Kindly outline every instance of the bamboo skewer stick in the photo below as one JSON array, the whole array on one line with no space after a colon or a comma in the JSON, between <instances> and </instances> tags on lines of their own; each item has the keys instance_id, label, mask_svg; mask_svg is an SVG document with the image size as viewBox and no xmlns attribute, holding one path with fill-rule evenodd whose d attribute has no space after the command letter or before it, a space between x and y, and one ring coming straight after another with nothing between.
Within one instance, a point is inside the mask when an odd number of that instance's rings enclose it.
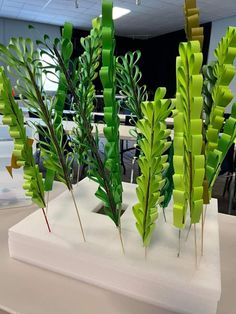
<instances>
[{"instance_id":1,"label":"bamboo skewer stick","mask_svg":"<svg viewBox=\"0 0 236 314\"><path fill-rule=\"evenodd\" d=\"M165 213L165 208L163 206L162 211L163 209L163 215L165 222L166 223L167 223L166 212Z\"/></svg>"},{"instance_id":2,"label":"bamboo skewer stick","mask_svg":"<svg viewBox=\"0 0 236 314\"><path fill-rule=\"evenodd\" d=\"M195 254L195 266L197 270L198 267L198 259L197 244L197 235L196 224L194 224L194 240Z\"/></svg>"},{"instance_id":3,"label":"bamboo skewer stick","mask_svg":"<svg viewBox=\"0 0 236 314\"><path fill-rule=\"evenodd\" d=\"M192 227L192 224L190 224L187 234L185 241L187 241Z\"/></svg>"},{"instance_id":4,"label":"bamboo skewer stick","mask_svg":"<svg viewBox=\"0 0 236 314\"><path fill-rule=\"evenodd\" d=\"M125 250L122 236L121 227L122 226L119 226L117 227L118 231L120 240L123 254L125 255Z\"/></svg>"},{"instance_id":5,"label":"bamboo skewer stick","mask_svg":"<svg viewBox=\"0 0 236 314\"><path fill-rule=\"evenodd\" d=\"M50 228L48 220L45 212L44 208L42 208L43 213L47 226L49 232L51 233L51 228Z\"/></svg>"},{"instance_id":6,"label":"bamboo skewer stick","mask_svg":"<svg viewBox=\"0 0 236 314\"><path fill-rule=\"evenodd\" d=\"M181 245L181 229L179 229L178 244L178 252L177 257L179 258L180 257Z\"/></svg>"},{"instance_id":7,"label":"bamboo skewer stick","mask_svg":"<svg viewBox=\"0 0 236 314\"><path fill-rule=\"evenodd\" d=\"M136 159L136 157L134 157L132 161L131 172L131 176L130 183L134 183L134 166Z\"/></svg>"},{"instance_id":8,"label":"bamboo skewer stick","mask_svg":"<svg viewBox=\"0 0 236 314\"><path fill-rule=\"evenodd\" d=\"M79 213L79 212L76 201L74 195L73 190L70 190L73 201L75 206L76 212L78 217L81 230L84 242L86 242L86 241L83 228L81 220Z\"/></svg>"},{"instance_id":9,"label":"bamboo skewer stick","mask_svg":"<svg viewBox=\"0 0 236 314\"><path fill-rule=\"evenodd\" d=\"M205 255L204 254L204 234L206 217L207 208L207 204L205 204L205 208L203 209L202 216L201 231L201 256Z\"/></svg>"}]
</instances>

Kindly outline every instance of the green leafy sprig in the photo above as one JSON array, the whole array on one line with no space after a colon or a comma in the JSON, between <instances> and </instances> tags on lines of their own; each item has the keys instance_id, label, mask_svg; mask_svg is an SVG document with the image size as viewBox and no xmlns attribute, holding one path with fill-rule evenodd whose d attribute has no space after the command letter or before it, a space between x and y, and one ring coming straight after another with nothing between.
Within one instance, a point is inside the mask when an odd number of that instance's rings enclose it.
<instances>
[{"instance_id":1,"label":"green leafy sprig","mask_svg":"<svg viewBox=\"0 0 236 314\"><path fill-rule=\"evenodd\" d=\"M205 159L202 150L203 143L202 130L202 121L201 117L202 113L203 99L201 94L202 90L203 79L200 73L201 69L203 57L201 51L200 44L197 40L186 43L180 43L179 50L180 55L177 59L176 63L177 81L177 90L175 103L178 113L174 119L174 167L175 173L173 177L174 181L174 190L173 194L174 202L174 225L181 230L185 225L187 208L189 204L190 212L191 224L199 222L203 207L203 182L205 171Z\"/></svg>"},{"instance_id":2,"label":"green leafy sprig","mask_svg":"<svg viewBox=\"0 0 236 314\"><path fill-rule=\"evenodd\" d=\"M81 57L75 60L72 73L67 72L58 44L54 41L52 48L47 40L47 39L40 43L41 47L46 51L49 51L51 57L58 70L62 71L65 75L67 87L73 97L74 107L76 111L76 116L75 121L78 127L73 130L75 137L73 141L75 151L80 159L84 161L88 164L90 169L89 174L90 178L99 183L99 188L96 194L104 203L104 211L115 223L118 228L119 226L120 209L117 208L117 198L121 197L117 189L114 193L114 187L111 181L112 177L111 172L104 163L99 153L98 144L98 136L93 136L91 121L92 101L94 97L94 87L92 82L96 75L99 57L101 52L101 41L100 28L98 24L99 20L93 21L93 28L89 36L81 41L85 51Z\"/></svg>"},{"instance_id":3,"label":"green leafy sprig","mask_svg":"<svg viewBox=\"0 0 236 314\"><path fill-rule=\"evenodd\" d=\"M89 36L81 39L81 44L84 50L83 54L78 59L77 68L72 79L73 83L76 83L76 89L73 89L72 93L76 95L74 105L74 109L76 112L74 119L76 126L73 130L73 134L72 143L74 152L78 157L82 164L88 164L90 169L88 173L91 179L98 181L101 175L98 172L98 168L97 159L91 149L91 139L93 143L92 145L95 150L98 151L98 139L94 142L91 136L92 126L92 113L94 109L94 103L96 96L95 86L94 86L93 82L97 77L100 63L102 46L101 33L101 23L99 18L97 18L92 21L92 29Z\"/></svg>"},{"instance_id":4,"label":"green leafy sprig","mask_svg":"<svg viewBox=\"0 0 236 314\"><path fill-rule=\"evenodd\" d=\"M74 197L72 184L70 178L70 169L71 159L68 154L65 154L63 143L63 128L61 128L59 122L59 127L55 127L54 123L58 116L53 114L54 104L53 98L48 97L43 88L41 77L42 64L39 58L38 53L35 49L31 39L17 38L11 38L9 46L0 45L1 58L8 66L9 72L15 74L18 78L16 88L24 101L26 98L25 104L31 112L32 110L36 116L41 119L44 127L37 123L34 124L37 130L42 136L43 139L40 143L44 160L44 164L47 169L54 171L57 175L58 180L65 184L71 193L80 225L83 237L85 239L82 225L77 205ZM67 49L71 55L71 46L68 40L66 42ZM48 39L48 35L44 35L44 40ZM46 139L51 139L49 144ZM57 43L61 41L55 39Z\"/></svg>"},{"instance_id":5,"label":"green leafy sprig","mask_svg":"<svg viewBox=\"0 0 236 314\"><path fill-rule=\"evenodd\" d=\"M221 169L221 166L228 151L233 144L235 140L236 136L236 103L234 103L232 107L231 114L229 118L226 121L224 125L223 132L219 139L217 149L214 149L214 151L209 153L207 163L206 170L206 174L208 179L210 190L211 191L214 184L218 176Z\"/></svg>"},{"instance_id":6,"label":"green leafy sprig","mask_svg":"<svg viewBox=\"0 0 236 314\"><path fill-rule=\"evenodd\" d=\"M108 195L104 193L104 186L100 185L96 194L105 204L105 212L114 222L120 229L120 220L122 200L122 191L123 191L121 179L121 165L119 147L119 128L118 105L115 99L115 93L116 89L115 84L115 62L114 51L115 47L114 32L114 26L112 18L112 8L113 6L111 1L103 0L102 5L102 40L103 44L102 49L102 67L100 71L100 76L104 90L103 94L104 96L104 119L105 121L104 134L107 140L105 147L105 167L110 174L109 181L110 186L112 187L113 199L115 203L115 210L107 206L109 203Z\"/></svg>"},{"instance_id":7,"label":"green leafy sprig","mask_svg":"<svg viewBox=\"0 0 236 314\"><path fill-rule=\"evenodd\" d=\"M0 112L3 116L2 122L9 126L9 132L11 136L14 140L14 148L12 157L11 166L7 167L8 171L12 176L12 168L18 168L23 166L24 176L24 182L23 187L26 191L26 195L31 197L33 202L38 205L42 209L46 222L49 232L51 231L45 212L44 207L45 209L44 190L43 181L41 173L39 171L38 167L35 163L33 155L32 146L33 140L27 137L26 133L26 129L24 125L24 119L23 114L17 103L15 101L12 95L12 88L9 80L6 76L2 66L0 69Z\"/></svg>"},{"instance_id":8,"label":"green leafy sprig","mask_svg":"<svg viewBox=\"0 0 236 314\"><path fill-rule=\"evenodd\" d=\"M157 205L162 203L165 197L161 195L161 191L166 182L164 175L169 165L167 162L168 156L164 154L171 144L167 139L169 136L171 131L167 129L165 119L171 114L173 107L169 100L162 99L166 93L166 88L158 88L155 94L155 98L153 102L144 102L141 107L144 118L138 121L136 125L143 137L139 142L142 154L138 161L139 166L141 170L141 175L137 180L137 187L136 191L139 202L133 207L133 212L137 221L136 226L142 238L144 248L149 245L155 226L155 222L158 217Z\"/></svg>"},{"instance_id":9,"label":"green leafy sprig","mask_svg":"<svg viewBox=\"0 0 236 314\"><path fill-rule=\"evenodd\" d=\"M235 118L235 104L232 109L232 116L226 120L224 116L225 109L234 97L229 87L229 85L233 79L236 73L236 70L233 64L236 56L236 27L229 27L225 35L221 40L215 52L216 60L213 65L213 73L215 80L212 90L212 108L210 113L208 126L206 134L207 139L206 152L206 176L210 193L211 195L212 188L219 173L223 161L229 148L233 144L235 135L234 116ZM224 124L223 135L219 135Z\"/></svg>"},{"instance_id":10,"label":"green leafy sprig","mask_svg":"<svg viewBox=\"0 0 236 314\"><path fill-rule=\"evenodd\" d=\"M67 91L65 79L65 75L61 72L59 76L58 86L55 98L55 101L53 105L56 116L55 115L54 126L60 136L59 136L58 140L61 141L61 133L63 137L63 125L62 123L63 111L67 95ZM71 41L73 27L71 23L65 23L62 32L61 46L63 59L68 71L70 59L72 53L72 49L68 49L68 41ZM46 169L45 182L45 191L49 191L52 190L53 183L55 175L54 171L48 168ZM47 76L48 67L44 68L45 73Z\"/></svg>"},{"instance_id":11,"label":"green leafy sprig","mask_svg":"<svg viewBox=\"0 0 236 314\"><path fill-rule=\"evenodd\" d=\"M233 63L235 59L236 55L236 27L229 27L225 36L223 37L215 51L215 55L217 60L213 68L213 74L217 79L213 88L212 93L213 104L212 109L210 115L210 120L207 131L207 142L206 155L208 156L210 152L214 150L218 146L219 134L224 122L224 113L226 106L230 103L233 98L233 95L229 87L229 85L235 75L236 71Z\"/></svg>"},{"instance_id":12,"label":"green leafy sprig","mask_svg":"<svg viewBox=\"0 0 236 314\"><path fill-rule=\"evenodd\" d=\"M161 194L164 198L160 205L163 209L163 213L165 216L165 210L168 206L170 202L172 195L174 186L173 179L174 172L173 159L174 152L173 145L173 141L168 151L166 152L165 152L168 156L167 162L169 165L169 167L163 171L163 176L166 179L165 184L161 190ZM165 219L166 221L166 217L164 217Z\"/></svg>"},{"instance_id":13,"label":"green leafy sprig","mask_svg":"<svg viewBox=\"0 0 236 314\"><path fill-rule=\"evenodd\" d=\"M116 77L117 85L120 90L120 94L126 97L125 102L126 107L130 110L131 114L139 119L143 119L143 114L141 109L141 105L143 102L148 100L148 94L146 89L146 85L140 86L140 81L142 77L142 74L138 66L138 62L141 56L141 51L136 51L134 52L128 52L125 56L121 56L117 57L116 62Z\"/></svg>"},{"instance_id":14,"label":"green leafy sprig","mask_svg":"<svg viewBox=\"0 0 236 314\"><path fill-rule=\"evenodd\" d=\"M204 122L205 130L207 130L207 128L210 122L210 116L213 105L213 102L212 93L216 83L216 78L214 75L214 70L215 62L212 62L208 65L203 66L202 70L204 79L202 92L203 96L204 104L203 102Z\"/></svg>"}]
</instances>

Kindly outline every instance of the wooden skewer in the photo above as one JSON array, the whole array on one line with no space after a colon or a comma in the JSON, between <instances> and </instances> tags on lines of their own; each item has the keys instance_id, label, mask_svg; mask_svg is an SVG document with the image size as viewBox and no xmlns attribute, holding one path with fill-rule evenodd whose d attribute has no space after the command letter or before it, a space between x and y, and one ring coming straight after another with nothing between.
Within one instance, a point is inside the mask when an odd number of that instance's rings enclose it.
<instances>
[{"instance_id":1,"label":"wooden skewer","mask_svg":"<svg viewBox=\"0 0 236 314\"><path fill-rule=\"evenodd\" d=\"M120 240L123 254L125 255L125 250L122 236L121 227L122 226L119 226L117 227L118 231Z\"/></svg>"},{"instance_id":2,"label":"wooden skewer","mask_svg":"<svg viewBox=\"0 0 236 314\"><path fill-rule=\"evenodd\" d=\"M84 242L86 242L86 241L83 228L81 220L79 213L79 212L76 201L74 195L73 190L70 190L72 197L75 207L76 211L78 217L81 230Z\"/></svg>"},{"instance_id":3,"label":"wooden skewer","mask_svg":"<svg viewBox=\"0 0 236 314\"><path fill-rule=\"evenodd\" d=\"M187 241L192 227L192 224L190 224L187 234L185 241Z\"/></svg>"},{"instance_id":4,"label":"wooden skewer","mask_svg":"<svg viewBox=\"0 0 236 314\"><path fill-rule=\"evenodd\" d=\"M198 267L198 260L197 245L197 235L196 224L194 224L194 240L195 254L195 266L197 270Z\"/></svg>"},{"instance_id":5,"label":"wooden skewer","mask_svg":"<svg viewBox=\"0 0 236 314\"><path fill-rule=\"evenodd\" d=\"M180 257L181 245L181 229L179 229L178 244L178 252L177 257L179 258Z\"/></svg>"},{"instance_id":6,"label":"wooden skewer","mask_svg":"<svg viewBox=\"0 0 236 314\"><path fill-rule=\"evenodd\" d=\"M136 157L134 157L132 161L131 172L131 176L130 183L134 183L134 166L136 159Z\"/></svg>"},{"instance_id":7,"label":"wooden skewer","mask_svg":"<svg viewBox=\"0 0 236 314\"><path fill-rule=\"evenodd\" d=\"M164 206L162 209L163 211L163 215L165 222L166 224L167 222L165 210Z\"/></svg>"},{"instance_id":8,"label":"wooden skewer","mask_svg":"<svg viewBox=\"0 0 236 314\"><path fill-rule=\"evenodd\" d=\"M50 228L48 220L45 212L44 208L42 208L43 213L47 226L49 232L51 233L51 228Z\"/></svg>"},{"instance_id":9,"label":"wooden skewer","mask_svg":"<svg viewBox=\"0 0 236 314\"><path fill-rule=\"evenodd\" d=\"M204 233L205 227L204 229L205 225L206 215L207 209L207 205L206 203L205 208L203 208L201 225L201 256L205 255L204 254Z\"/></svg>"}]
</instances>

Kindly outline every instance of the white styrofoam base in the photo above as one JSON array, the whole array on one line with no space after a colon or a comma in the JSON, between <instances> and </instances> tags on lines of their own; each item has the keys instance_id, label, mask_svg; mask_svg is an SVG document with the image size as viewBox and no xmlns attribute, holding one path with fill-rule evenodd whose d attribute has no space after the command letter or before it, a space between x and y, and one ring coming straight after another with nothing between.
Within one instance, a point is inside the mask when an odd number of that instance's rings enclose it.
<instances>
[{"instance_id":1,"label":"white styrofoam base","mask_svg":"<svg viewBox=\"0 0 236 314\"><path fill-rule=\"evenodd\" d=\"M101 204L94 194L98 185L86 178L75 187L75 192L86 237L86 243L83 242L76 213L69 192L65 192L49 203L48 219L52 229L52 234L48 233L41 210L35 212L9 230L9 248L10 256L23 261L108 289L142 300L173 311L176 313L215 314L221 291L219 247L219 236L217 216L217 201L213 199L207 211L207 217L205 227L205 235L204 256L200 259L200 226L197 227L199 258L199 265L197 270L195 266L193 230L190 234L188 241L185 241L186 231L182 232L181 257L177 259L178 235L178 230L172 227L172 214L171 205L167 212L168 223L165 225L161 212L145 261L141 240L135 226L135 220L132 213L132 206L137 202L134 184L123 183L124 192L123 203L129 206L121 217L122 231L126 252L125 257L122 252L117 229L111 219L95 212Z\"/></svg>"}]
</instances>

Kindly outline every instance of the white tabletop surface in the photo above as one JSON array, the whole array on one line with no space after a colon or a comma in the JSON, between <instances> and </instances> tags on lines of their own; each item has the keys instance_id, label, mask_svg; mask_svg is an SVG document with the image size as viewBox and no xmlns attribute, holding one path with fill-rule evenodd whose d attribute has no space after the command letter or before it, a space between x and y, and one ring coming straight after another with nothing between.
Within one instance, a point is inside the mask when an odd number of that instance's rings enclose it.
<instances>
[{"instance_id":1,"label":"white tabletop surface","mask_svg":"<svg viewBox=\"0 0 236 314\"><path fill-rule=\"evenodd\" d=\"M7 233L8 229L33 211L33 207L26 208L18 208L0 211L0 309L7 310L11 313L32 314L73 314L77 313L86 314L100 313L107 314L170 314L170 312L136 300L78 281L50 272L32 266L9 258L7 240L8 236ZM222 295L217 314L235 314L236 301L235 297L236 281L236 274L235 270L236 260L236 217L219 214L221 258L222 284ZM54 196L60 194L64 188L60 185L56 185Z\"/></svg>"},{"instance_id":2,"label":"white tabletop surface","mask_svg":"<svg viewBox=\"0 0 236 314\"><path fill-rule=\"evenodd\" d=\"M133 130L134 128L133 126L121 125L120 123L119 129L120 135L120 139L124 140L128 140L135 141L135 138L130 134L130 130ZM72 130L76 125L74 121L63 121L63 123L64 129L66 133L70 134ZM97 126L98 130L98 134L100 137L104 137L103 131L104 125L105 124L97 123L92 123L93 127L93 133L95 133L95 126ZM38 118L27 118L26 116L25 120L29 125L30 127L31 123L42 123L42 120Z\"/></svg>"}]
</instances>

